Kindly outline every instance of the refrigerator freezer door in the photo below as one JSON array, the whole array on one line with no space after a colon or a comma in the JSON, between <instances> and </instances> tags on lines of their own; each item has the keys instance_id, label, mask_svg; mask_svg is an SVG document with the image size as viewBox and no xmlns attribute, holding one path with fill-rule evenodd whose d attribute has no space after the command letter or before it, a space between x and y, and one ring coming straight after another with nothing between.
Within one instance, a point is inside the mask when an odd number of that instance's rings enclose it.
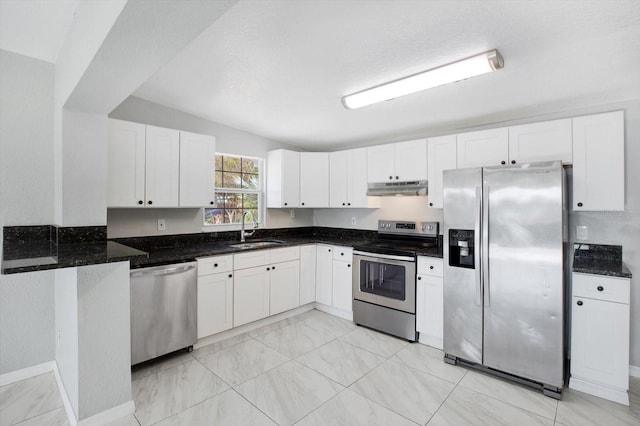
<instances>
[{"instance_id":1,"label":"refrigerator freezer door","mask_svg":"<svg viewBox=\"0 0 640 426\"><path fill-rule=\"evenodd\" d=\"M444 331L443 348L446 354L477 363L482 363L482 333L483 327L482 292L479 270L480 227L482 172L482 168L474 168L444 171L443 176L444 262ZM473 268L450 265L450 230L465 230L474 235L475 259Z\"/></svg>"},{"instance_id":2,"label":"refrigerator freezer door","mask_svg":"<svg viewBox=\"0 0 640 426\"><path fill-rule=\"evenodd\" d=\"M489 238L482 255L489 259L484 270L484 365L493 368L561 388L563 383L563 171L559 163L535 163L524 167L497 167L483 169L483 196L485 205L484 234Z\"/></svg>"}]
</instances>

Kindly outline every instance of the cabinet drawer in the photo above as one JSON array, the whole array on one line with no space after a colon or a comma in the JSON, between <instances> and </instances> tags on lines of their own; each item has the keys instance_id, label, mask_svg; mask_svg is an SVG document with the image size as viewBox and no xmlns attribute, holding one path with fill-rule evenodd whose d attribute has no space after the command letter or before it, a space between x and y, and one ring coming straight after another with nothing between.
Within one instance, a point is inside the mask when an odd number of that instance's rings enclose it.
<instances>
[{"instance_id":1,"label":"cabinet drawer","mask_svg":"<svg viewBox=\"0 0 640 426\"><path fill-rule=\"evenodd\" d=\"M300 256L299 246L293 246L291 247L286 247L268 250L269 254L269 263L278 263L290 261L294 260L298 260Z\"/></svg>"},{"instance_id":2,"label":"cabinet drawer","mask_svg":"<svg viewBox=\"0 0 640 426\"><path fill-rule=\"evenodd\" d=\"M234 266L235 270L250 268L265 265L269 263L270 256L269 255L270 250L256 250L250 252L234 254L233 256Z\"/></svg>"},{"instance_id":3,"label":"cabinet drawer","mask_svg":"<svg viewBox=\"0 0 640 426\"><path fill-rule=\"evenodd\" d=\"M336 260L350 261L352 260L353 252L353 248L351 247L339 246L333 246L333 259Z\"/></svg>"},{"instance_id":4,"label":"cabinet drawer","mask_svg":"<svg viewBox=\"0 0 640 426\"><path fill-rule=\"evenodd\" d=\"M627 278L620 278L596 275L572 273L572 293L574 297L582 297L627 304L630 304L630 280Z\"/></svg>"},{"instance_id":5,"label":"cabinet drawer","mask_svg":"<svg viewBox=\"0 0 640 426\"><path fill-rule=\"evenodd\" d=\"M422 274L441 277L443 276L443 260L440 258L435 258L424 256L418 256L417 269L417 274Z\"/></svg>"},{"instance_id":6,"label":"cabinet drawer","mask_svg":"<svg viewBox=\"0 0 640 426\"><path fill-rule=\"evenodd\" d=\"M197 270L198 276L202 276L230 271L232 271L233 267L233 255L226 255L224 256L217 256L213 257L201 258L197 259Z\"/></svg>"}]
</instances>

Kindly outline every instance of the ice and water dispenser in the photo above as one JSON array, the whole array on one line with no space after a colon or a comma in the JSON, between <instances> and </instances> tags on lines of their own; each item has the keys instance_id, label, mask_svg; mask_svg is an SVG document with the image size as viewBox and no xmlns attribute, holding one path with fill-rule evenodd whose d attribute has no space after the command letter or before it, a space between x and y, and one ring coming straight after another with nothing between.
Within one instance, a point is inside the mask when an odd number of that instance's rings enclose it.
<instances>
[{"instance_id":1,"label":"ice and water dispenser","mask_svg":"<svg viewBox=\"0 0 640 426\"><path fill-rule=\"evenodd\" d=\"M450 229L449 232L449 266L475 269L474 256L475 245L474 236L474 230Z\"/></svg>"}]
</instances>

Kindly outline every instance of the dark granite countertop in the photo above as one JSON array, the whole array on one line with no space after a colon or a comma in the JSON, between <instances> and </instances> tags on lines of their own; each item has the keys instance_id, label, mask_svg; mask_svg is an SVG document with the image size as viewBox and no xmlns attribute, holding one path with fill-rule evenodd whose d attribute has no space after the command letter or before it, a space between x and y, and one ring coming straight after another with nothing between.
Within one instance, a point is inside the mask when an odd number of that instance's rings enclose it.
<instances>
[{"instance_id":1,"label":"dark granite countertop","mask_svg":"<svg viewBox=\"0 0 640 426\"><path fill-rule=\"evenodd\" d=\"M574 248L574 256L572 268L572 272L627 278L631 278L632 274L622 260L622 247L613 245L589 244L576 244Z\"/></svg>"},{"instance_id":2,"label":"dark granite countertop","mask_svg":"<svg viewBox=\"0 0 640 426\"><path fill-rule=\"evenodd\" d=\"M198 258L257 250L308 244L323 244L340 245L350 247L367 242L376 238L377 232L370 231L315 227L271 229L258 229L253 237L246 238L248 243L266 240L277 240L283 243L259 248L239 248L229 246L239 241L239 231L146 237L119 238L108 241L96 237L96 227L87 227L86 231L75 229L73 240L66 237L72 233L67 229L52 227L50 231L43 230L44 227L14 227L8 232L5 226L2 267L2 274L9 274L113 262L129 260L132 269L157 265L192 261ZM424 249L417 254L434 257L442 257L442 247ZM67 238L62 245L58 237L63 235ZM51 235L50 239L44 239L44 234Z\"/></svg>"}]
</instances>

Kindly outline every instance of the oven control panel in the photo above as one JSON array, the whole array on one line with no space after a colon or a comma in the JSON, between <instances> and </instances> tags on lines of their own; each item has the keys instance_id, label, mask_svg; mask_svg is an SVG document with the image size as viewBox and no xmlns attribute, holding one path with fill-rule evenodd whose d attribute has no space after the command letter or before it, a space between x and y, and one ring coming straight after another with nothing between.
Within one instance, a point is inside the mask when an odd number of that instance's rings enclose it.
<instances>
[{"instance_id":1,"label":"oven control panel","mask_svg":"<svg viewBox=\"0 0 640 426\"><path fill-rule=\"evenodd\" d=\"M378 233L399 234L438 237L439 227L439 222L410 222L404 221L378 220Z\"/></svg>"}]
</instances>

